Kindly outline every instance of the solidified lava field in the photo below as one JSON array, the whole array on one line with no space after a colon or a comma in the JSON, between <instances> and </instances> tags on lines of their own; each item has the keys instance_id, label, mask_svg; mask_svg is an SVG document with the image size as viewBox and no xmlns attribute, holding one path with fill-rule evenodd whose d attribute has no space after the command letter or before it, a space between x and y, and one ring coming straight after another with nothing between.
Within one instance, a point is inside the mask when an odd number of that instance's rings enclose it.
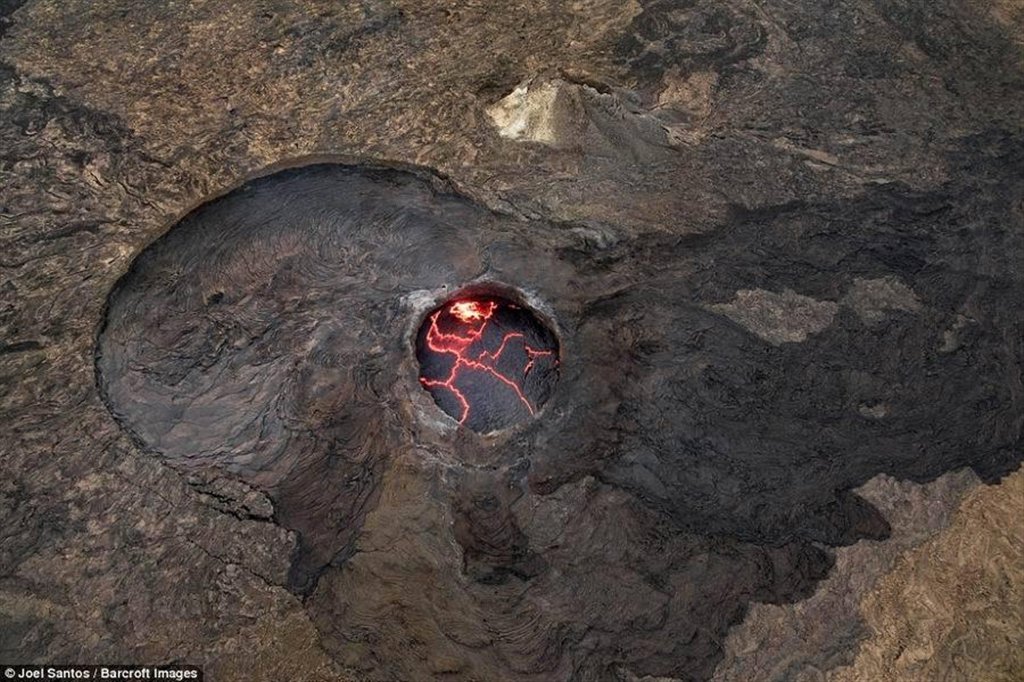
<instances>
[{"instance_id":1,"label":"solidified lava field","mask_svg":"<svg viewBox=\"0 0 1024 682\"><path fill-rule=\"evenodd\" d=\"M216 682L1019 682L1024 665L1024 345L1024 5L1018 0L283 0L167 2L116 0L0 0L0 678L7 663L194 664Z\"/></svg>"},{"instance_id":2,"label":"solidified lava field","mask_svg":"<svg viewBox=\"0 0 1024 682\"><path fill-rule=\"evenodd\" d=\"M828 548L887 536L890 527L872 505L850 491L880 473L924 482L966 465L990 481L1016 466L1022 395L1005 370L1019 359L1021 336L1007 336L1020 291L995 273L981 285L935 254L961 252L963 233L913 228L953 218L965 205L935 214L935 199L819 207L818 222L831 230L804 230L796 241L792 214L736 214L721 233L684 239L640 238L597 251L571 232L544 223L516 221L480 207L423 171L323 164L287 170L256 179L194 211L142 253L111 295L96 354L99 379L108 407L144 448L179 470L218 469L269 495L277 522L301 538L289 579L335 652L353 665L408 680L430 675L428 649L471 661L489 679L567 677L604 680L623 664L636 674L696 678L711 674L722 639L752 601L783 603L808 596L833 564ZM767 278L808 294L809 337L801 344L775 342L738 324L729 304L700 303ZM395 466L431 481L428 495L447 510L453 541L417 531L416 510L398 505L387 518L389 543L363 555L359 540L368 511L391 503L383 481ZM403 590L404 575L437 554L460 561L458 573L433 575L426 590ZM524 304L473 291L504 287L540 304L559 328L559 340ZM851 214L870 220L867 232L855 237L841 227ZM845 282L821 277L837 261L851 272ZM972 238L975 246L1003 236L991 229ZM955 311L965 296L973 302L969 321ZM846 300L843 305L815 303L813 296Z\"/></svg>"}]
</instances>

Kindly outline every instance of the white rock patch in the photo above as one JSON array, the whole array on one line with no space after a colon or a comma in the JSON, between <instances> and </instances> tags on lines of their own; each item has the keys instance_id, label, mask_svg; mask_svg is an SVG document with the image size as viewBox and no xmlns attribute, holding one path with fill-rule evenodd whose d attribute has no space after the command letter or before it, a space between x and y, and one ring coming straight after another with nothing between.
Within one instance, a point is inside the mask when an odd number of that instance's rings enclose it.
<instances>
[{"instance_id":1,"label":"white rock patch","mask_svg":"<svg viewBox=\"0 0 1024 682\"><path fill-rule=\"evenodd\" d=\"M803 342L810 335L824 330L831 324L839 306L832 301L821 301L786 290L781 293L758 289L737 291L735 299L730 303L710 306L712 310L726 316L765 340L776 345L788 342Z\"/></svg>"},{"instance_id":2,"label":"white rock patch","mask_svg":"<svg viewBox=\"0 0 1024 682\"><path fill-rule=\"evenodd\" d=\"M550 81L538 84L524 84L517 87L508 95L487 109L487 113L495 125L500 136L513 140L539 142L546 144L555 144L558 136L556 131L557 103L559 91L558 82Z\"/></svg>"},{"instance_id":3,"label":"white rock patch","mask_svg":"<svg viewBox=\"0 0 1024 682\"><path fill-rule=\"evenodd\" d=\"M851 288L843 298L842 303L852 308L864 322L877 323L883 319L888 311L895 310L915 312L921 309L921 304L914 291L894 277L888 277L873 279L856 278Z\"/></svg>"}]
</instances>

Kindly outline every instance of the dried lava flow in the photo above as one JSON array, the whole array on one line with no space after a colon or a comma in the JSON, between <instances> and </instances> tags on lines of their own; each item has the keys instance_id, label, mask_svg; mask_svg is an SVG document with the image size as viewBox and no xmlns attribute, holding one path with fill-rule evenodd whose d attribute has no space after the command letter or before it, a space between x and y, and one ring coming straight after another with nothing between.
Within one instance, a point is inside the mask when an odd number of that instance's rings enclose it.
<instances>
[{"instance_id":1,"label":"dried lava flow","mask_svg":"<svg viewBox=\"0 0 1024 682\"><path fill-rule=\"evenodd\" d=\"M858 199L769 212L737 213L721 231L693 242L660 232L604 245L543 222L523 222L444 193L418 175L394 170L325 165L280 171L197 209L141 254L111 295L96 354L98 381L112 416L155 456L188 475L222 507L220 480L241 482L223 495L225 513L248 516L250 488L269 499L273 521L297 537L266 552L293 551L287 587L302 596L330 655L374 679L605 680L633 676L709 679L723 656L722 641L753 600L783 605L811 594L832 565L828 548L886 536L887 520L852 491L881 472L897 479L929 480L967 464L991 482L1020 462L1021 367L1021 278L1004 254L1011 244L1020 153L994 157L988 148L968 156L972 173L925 197L877 187ZM712 305L763 285L837 303L831 323L801 342L772 343ZM469 288L410 319L409 300L475 279L483 268L493 280L524 284L545 298L560 323L559 334L516 295ZM887 296L866 293L864 276L876 286L899 280L921 304L890 311ZM432 411L414 376L463 431L410 421ZM526 427L505 440L464 438L521 423ZM830 224L792 240L803 220ZM439 661L460 661L460 671L437 673ZM422 453L450 455L444 468ZM862 410L883 403L885 416ZM409 348L409 323L419 326Z\"/></svg>"},{"instance_id":2,"label":"dried lava flow","mask_svg":"<svg viewBox=\"0 0 1024 682\"><path fill-rule=\"evenodd\" d=\"M438 405L461 424L478 431L486 431L507 426L527 415L533 416L550 394L558 364L557 344L553 334L529 311L509 300L493 297L469 297L449 301L428 315L421 330L417 348L421 369L420 382L431 393Z\"/></svg>"}]
</instances>

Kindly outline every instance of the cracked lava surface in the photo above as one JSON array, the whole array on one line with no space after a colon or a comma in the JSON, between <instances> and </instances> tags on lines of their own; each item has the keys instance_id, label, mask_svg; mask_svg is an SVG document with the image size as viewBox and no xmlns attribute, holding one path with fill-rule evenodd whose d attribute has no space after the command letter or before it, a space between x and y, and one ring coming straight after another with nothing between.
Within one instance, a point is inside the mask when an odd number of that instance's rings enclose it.
<instances>
[{"instance_id":1,"label":"cracked lava surface","mask_svg":"<svg viewBox=\"0 0 1024 682\"><path fill-rule=\"evenodd\" d=\"M463 297L447 302L427 315L417 339L417 355L421 368L420 381L441 408L461 424L481 433L502 428L529 416L534 416L550 394L557 376L558 350L554 336L528 309L501 297Z\"/></svg>"}]
</instances>

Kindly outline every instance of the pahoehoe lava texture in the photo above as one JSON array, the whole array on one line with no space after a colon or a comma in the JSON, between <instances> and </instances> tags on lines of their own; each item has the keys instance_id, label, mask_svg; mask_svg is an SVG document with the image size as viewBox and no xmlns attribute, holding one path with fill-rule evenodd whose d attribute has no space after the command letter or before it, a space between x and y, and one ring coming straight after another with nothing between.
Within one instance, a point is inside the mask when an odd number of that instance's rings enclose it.
<instances>
[{"instance_id":1,"label":"pahoehoe lava texture","mask_svg":"<svg viewBox=\"0 0 1024 682\"><path fill-rule=\"evenodd\" d=\"M110 411L152 452L180 470L217 469L265 492L274 501L274 520L302 537L291 576L332 654L373 679L417 679L452 672L483 679L614 679L622 672L701 679L714 670L723 636L752 600L781 602L806 596L831 565L827 548L888 533L875 509L849 491L881 472L922 481L967 464L991 481L1021 460L1021 282L1012 260L1020 237L997 216L1015 215L1020 199L1003 179L1022 154L971 161L970 179L928 195L879 186L853 201L819 205L794 204L763 212L735 211L714 235L598 240L586 228L511 219L471 202L428 173L334 165L307 166L258 179L196 210L145 251L111 295L96 362ZM417 327L432 307L472 282L498 282L547 302L560 331L559 381L542 414L500 437L478 435L441 415L419 383L415 349ZM920 303L867 320L852 305L836 304L831 320L801 342L769 343L718 311L742 289L790 290L819 301L843 301L859 280L898 279Z\"/></svg>"}]
</instances>

